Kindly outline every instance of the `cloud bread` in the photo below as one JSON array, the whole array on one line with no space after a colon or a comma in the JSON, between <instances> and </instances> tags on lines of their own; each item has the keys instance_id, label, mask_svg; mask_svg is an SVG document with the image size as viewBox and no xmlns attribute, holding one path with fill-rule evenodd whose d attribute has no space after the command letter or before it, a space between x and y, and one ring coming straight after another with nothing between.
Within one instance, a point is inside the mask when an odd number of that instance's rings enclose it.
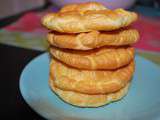
<instances>
[{"instance_id":1,"label":"cloud bread","mask_svg":"<svg viewBox=\"0 0 160 120\"><path fill-rule=\"evenodd\" d=\"M57 47L64 48L79 50L89 50L94 48L98 48L104 46L117 46L130 45L136 43L139 38L139 34L137 30L133 29L122 29L124 30L120 30L109 32L104 32L94 31L85 33L73 34L68 34L55 32L55 31L48 33L47 38L50 44Z\"/></svg>"},{"instance_id":2,"label":"cloud bread","mask_svg":"<svg viewBox=\"0 0 160 120\"><path fill-rule=\"evenodd\" d=\"M128 26L132 23L137 20L137 14L133 12L130 12L120 8L120 9L111 10L107 9L97 10L95 6L95 11L91 6L91 11L90 9L84 10L79 8L78 10L73 9L73 11L68 10L67 12L66 8L64 11L63 9L61 10L65 12L50 13L46 15L42 18L42 23L46 28L60 32L69 33L76 33L94 31L94 30L101 31L109 31L114 30ZM92 4L92 2L88 3L91 4ZM83 4L82 8L84 6ZM70 9L69 6L68 9Z\"/></svg>"},{"instance_id":3,"label":"cloud bread","mask_svg":"<svg viewBox=\"0 0 160 120\"><path fill-rule=\"evenodd\" d=\"M53 79L50 79L49 82L50 87L61 99L70 104L82 107L98 107L118 100L125 96L127 94L130 83L127 83L127 85L125 87L114 93L105 94L97 95L91 95L79 93L71 91L62 90L58 88L54 85Z\"/></svg>"},{"instance_id":4,"label":"cloud bread","mask_svg":"<svg viewBox=\"0 0 160 120\"><path fill-rule=\"evenodd\" d=\"M134 48L132 47L125 46L121 47L104 47L96 49L89 50L87 51L81 51L64 49L60 49L55 47L51 47L50 49L50 53L57 59L70 66L80 69L96 70L99 69L106 69L110 70L119 68L128 64L134 59Z\"/></svg>"},{"instance_id":5,"label":"cloud bread","mask_svg":"<svg viewBox=\"0 0 160 120\"><path fill-rule=\"evenodd\" d=\"M51 60L50 69L50 74L52 79L54 79L54 84L59 88L64 90L68 90L82 93L89 94L105 94L118 91L119 90L123 87L130 81L134 71L134 62L132 62L128 65L122 68L115 70L110 71L104 70L91 71L75 69L76 68L72 68L54 59Z\"/></svg>"}]
</instances>

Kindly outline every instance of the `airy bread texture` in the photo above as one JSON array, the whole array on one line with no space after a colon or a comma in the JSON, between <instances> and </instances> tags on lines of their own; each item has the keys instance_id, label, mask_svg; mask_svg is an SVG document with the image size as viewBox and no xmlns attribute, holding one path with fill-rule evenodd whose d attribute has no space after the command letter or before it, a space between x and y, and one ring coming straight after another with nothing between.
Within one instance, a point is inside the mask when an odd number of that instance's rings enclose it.
<instances>
[{"instance_id":1,"label":"airy bread texture","mask_svg":"<svg viewBox=\"0 0 160 120\"><path fill-rule=\"evenodd\" d=\"M134 59L134 48L132 47L125 46L121 47L104 47L96 49L94 49L86 51L81 51L64 49L60 49L55 47L51 47L50 50L50 52L55 58L68 65L79 69L86 69L91 70L106 69L111 70L119 68L128 64Z\"/></svg>"},{"instance_id":2,"label":"airy bread texture","mask_svg":"<svg viewBox=\"0 0 160 120\"><path fill-rule=\"evenodd\" d=\"M54 78L54 84L59 88L65 90L73 91L88 94L105 94L118 91L119 90L122 88L130 81L134 71L134 63L133 61L128 65L122 68L110 71L104 70L96 70L92 71L75 69L68 66L54 59L51 60L50 69L50 75L53 80Z\"/></svg>"},{"instance_id":3,"label":"airy bread texture","mask_svg":"<svg viewBox=\"0 0 160 120\"><path fill-rule=\"evenodd\" d=\"M53 31L49 33L48 32L47 38L50 44L57 47L61 48L65 48L79 50L89 50L94 48L98 48L104 46L118 46L129 45L133 44L137 42L139 38L139 34L137 30L133 29L120 29L122 30L118 30L110 32L105 32L93 31L85 33L73 34L69 34L54 32Z\"/></svg>"},{"instance_id":4,"label":"airy bread texture","mask_svg":"<svg viewBox=\"0 0 160 120\"><path fill-rule=\"evenodd\" d=\"M125 87L114 93L105 94L97 95L92 95L84 94L76 92L63 90L60 89L54 85L54 80L52 79L50 79L49 82L50 87L61 99L70 104L81 107L98 107L112 102L116 101L120 99L126 95L128 91L130 83L128 83Z\"/></svg>"},{"instance_id":5,"label":"airy bread texture","mask_svg":"<svg viewBox=\"0 0 160 120\"><path fill-rule=\"evenodd\" d=\"M47 28L51 30L54 30L59 32L70 33L76 33L94 31L109 31L114 30L128 26L136 20L137 20L137 14L133 12L131 12L121 9L110 10L108 9L103 9L105 8L101 6L103 5L94 5L94 7L86 7L89 6L93 6L92 3L93 2L91 2L86 5L83 2L83 5L72 5L77 7L64 7L64 10L62 7L62 10L56 13L51 13L44 16L42 20L42 24ZM83 8L84 5L85 7Z\"/></svg>"},{"instance_id":6,"label":"airy bread texture","mask_svg":"<svg viewBox=\"0 0 160 120\"><path fill-rule=\"evenodd\" d=\"M49 84L51 88L61 99L70 104L82 107L98 107L120 99L125 96L128 90L135 69L134 58L134 48L130 46L138 41L139 35L138 31L129 27L127 27L137 20L138 16L135 12L131 12L120 8L119 9L111 10L107 8L101 4L96 2L85 2L87 3L74 4L70 4L65 6L55 13L50 13L46 15L42 18L42 24L51 31L48 33L47 38L49 42L50 46L51 60L50 65Z\"/></svg>"}]
</instances>

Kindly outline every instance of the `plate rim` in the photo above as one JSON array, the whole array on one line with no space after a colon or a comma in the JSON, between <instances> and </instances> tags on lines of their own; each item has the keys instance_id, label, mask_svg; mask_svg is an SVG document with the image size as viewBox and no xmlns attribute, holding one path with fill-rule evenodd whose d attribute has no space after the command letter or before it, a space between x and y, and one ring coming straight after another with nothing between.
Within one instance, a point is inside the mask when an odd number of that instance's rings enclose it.
<instances>
[{"instance_id":1,"label":"plate rim","mask_svg":"<svg viewBox=\"0 0 160 120\"><path fill-rule=\"evenodd\" d=\"M33 109L34 113L35 112L40 116L46 119L51 119L49 118L48 118L43 114L39 112L33 107L32 106L30 103L30 101L29 103L25 96L23 90L23 86L22 88L23 85L22 84L24 80L25 79L22 79L24 75L24 71L26 71L26 69L38 59L39 59L44 56L49 56L49 54L50 53L46 52L44 53L43 53L39 55L38 55L29 61L22 70L22 71L19 78L19 89L22 97L26 104L32 109ZM147 59L137 54L135 56L139 57L144 60L151 63L152 64L154 64L154 66L158 68L159 70L160 67L156 65L154 62ZM55 117L57 117L56 115Z\"/></svg>"}]
</instances>

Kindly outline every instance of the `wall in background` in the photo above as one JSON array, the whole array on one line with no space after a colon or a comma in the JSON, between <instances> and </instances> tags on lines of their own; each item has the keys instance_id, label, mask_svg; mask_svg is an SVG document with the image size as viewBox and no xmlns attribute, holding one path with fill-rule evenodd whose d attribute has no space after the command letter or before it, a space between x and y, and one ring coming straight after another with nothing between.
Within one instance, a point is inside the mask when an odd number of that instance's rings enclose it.
<instances>
[{"instance_id":1,"label":"wall in background","mask_svg":"<svg viewBox=\"0 0 160 120\"><path fill-rule=\"evenodd\" d=\"M43 6L45 4L45 0L1 0L0 3L0 19L11 15L14 15L21 12L35 8Z\"/></svg>"}]
</instances>

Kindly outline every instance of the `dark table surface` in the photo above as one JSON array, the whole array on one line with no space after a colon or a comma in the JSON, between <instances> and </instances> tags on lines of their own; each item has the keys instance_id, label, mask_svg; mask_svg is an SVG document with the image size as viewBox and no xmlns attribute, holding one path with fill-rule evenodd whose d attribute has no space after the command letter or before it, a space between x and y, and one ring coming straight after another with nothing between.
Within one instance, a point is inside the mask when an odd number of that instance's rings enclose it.
<instances>
[{"instance_id":1,"label":"dark table surface","mask_svg":"<svg viewBox=\"0 0 160 120\"><path fill-rule=\"evenodd\" d=\"M23 69L27 63L40 54L42 54L43 53L39 51L35 51L21 48L13 47L5 45L0 44L0 68L1 82L0 86L2 94L1 95L1 103L0 101L1 106L1 110L0 118L2 118L1 120L43 120L45 120L41 117L30 108L25 102L20 93L19 86L19 81L20 75Z\"/></svg>"}]
</instances>

